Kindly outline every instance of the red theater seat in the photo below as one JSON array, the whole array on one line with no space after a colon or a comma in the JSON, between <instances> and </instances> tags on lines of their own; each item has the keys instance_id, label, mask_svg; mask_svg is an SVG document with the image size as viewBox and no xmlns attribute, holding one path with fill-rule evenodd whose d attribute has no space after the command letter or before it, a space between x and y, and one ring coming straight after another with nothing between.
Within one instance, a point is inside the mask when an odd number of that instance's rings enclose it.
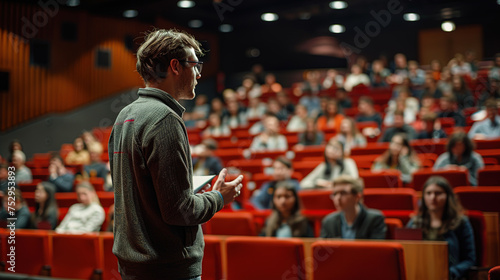
<instances>
[{"instance_id":1,"label":"red theater seat","mask_svg":"<svg viewBox=\"0 0 500 280\"><path fill-rule=\"evenodd\" d=\"M37 168L35 169L31 169L32 177L33 179L45 181L49 178L50 173L48 169L46 168Z\"/></svg>"},{"instance_id":2,"label":"red theater seat","mask_svg":"<svg viewBox=\"0 0 500 280\"><path fill-rule=\"evenodd\" d=\"M116 257L112 252L113 242L113 233L109 232L100 233L100 238L102 243L103 253L103 269L102 280L110 280L121 279L120 273L118 271L118 261Z\"/></svg>"},{"instance_id":3,"label":"red theater seat","mask_svg":"<svg viewBox=\"0 0 500 280\"><path fill-rule=\"evenodd\" d=\"M414 150L418 153L427 153L425 154L431 153L439 155L445 152L446 149L447 139L437 139L439 140L431 139L424 139L422 140L413 140L410 144Z\"/></svg>"},{"instance_id":4,"label":"red theater seat","mask_svg":"<svg viewBox=\"0 0 500 280\"><path fill-rule=\"evenodd\" d=\"M219 149L214 152L215 156L219 157L227 166L228 161L235 160L243 159L243 150L239 148L229 148L227 149Z\"/></svg>"},{"instance_id":5,"label":"red theater seat","mask_svg":"<svg viewBox=\"0 0 500 280\"><path fill-rule=\"evenodd\" d=\"M358 155L365 155L374 154L379 155L386 151L389 147L389 143L383 143L375 142L373 143L367 143L366 147L360 148L355 148L351 149L351 156Z\"/></svg>"},{"instance_id":6,"label":"red theater seat","mask_svg":"<svg viewBox=\"0 0 500 280\"><path fill-rule=\"evenodd\" d=\"M394 188L390 189L384 188L370 188L364 190L364 203L367 207L382 210L414 210L416 205L416 193L413 189L403 188Z\"/></svg>"},{"instance_id":7,"label":"red theater seat","mask_svg":"<svg viewBox=\"0 0 500 280\"><path fill-rule=\"evenodd\" d=\"M441 176L448 180L452 187L467 185L469 184L468 179L468 175L467 171L463 170L441 170L423 169L416 171L413 175L413 188L418 191L421 191L426 181L432 176Z\"/></svg>"},{"instance_id":8,"label":"red theater seat","mask_svg":"<svg viewBox=\"0 0 500 280\"><path fill-rule=\"evenodd\" d=\"M35 191L38 184L42 182L43 181L39 179L35 179L30 183L20 183L16 185L19 187L23 194L27 192L33 192Z\"/></svg>"},{"instance_id":9,"label":"red theater seat","mask_svg":"<svg viewBox=\"0 0 500 280\"><path fill-rule=\"evenodd\" d=\"M459 198L462 205L465 209L472 210L476 210L484 212L496 212L500 213L500 187L474 187L469 186L465 187L458 187L454 189L455 192Z\"/></svg>"},{"instance_id":10,"label":"red theater seat","mask_svg":"<svg viewBox=\"0 0 500 280\"><path fill-rule=\"evenodd\" d=\"M335 210L334 204L330 197L332 190L311 190L309 191L302 191L298 193L302 205L302 209L307 210L323 210L328 209Z\"/></svg>"},{"instance_id":11,"label":"red theater seat","mask_svg":"<svg viewBox=\"0 0 500 280\"><path fill-rule=\"evenodd\" d=\"M385 218L385 223L387 227L386 238L387 239L395 239L395 234L396 228L403 228L403 224L402 221L396 218Z\"/></svg>"},{"instance_id":12,"label":"red theater seat","mask_svg":"<svg viewBox=\"0 0 500 280\"><path fill-rule=\"evenodd\" d=\"M202 278L205 280L218 280L222 279L222 274L221 251L221 241L217 236L204 235L205 246L204 251L204 255L202 265Z\"/></svg>"},{"instance_id":13,"label":"red theater seat","mask_svg":"<svg viewBox=\"0 0 500 280\"><path fill-rule=\"evenodd\" d=\"M264 172L264 168L271 165L273 161L266 161L262 159L241 159L239 160L232 160L228 163L226 167L233 167L239 169L239 170L248 172L252 174L258 173L262 173Z\"/></svg>"},{"instance_id":14,"label":"red theater seat","mask_svg":"<svg viewBox=\"0 0 500 280\"><path fill-rule=\"evenodd\" d=\"M253 219L253 215L248 212L220 212L216 213L210 221L206 223L205 228L207 234L221 235L231 235L252 236L256 236L257 234L255 225Z\"/></svg>"},{"instance_id":15,"label":"red theater seat","mask_svg":"<svg viewBox=\"0 0 500 280\"><path fill-rule=\"evenodd\" d=\"M402 188L402 182L400 178L401 174L400 171L394 170L385 170L380 172L364 171L359 171L359 177L363 179L365 188Z\"/></svg>"},{"instance_id":16,"label":"red theater seat","mask_svg":"<svg viewBox=\"0 0 500 280\"><path fill-rule=\"evenodd\" d=\"M486 168L478 171L478 186L499 186L500 184L500 180L499 182L500 176L500 166L489 166Z\"/></svg>"},{"instance_id":17,"label":"red theater seat","mask_svg":"<svg viewBox=\"0 0 500 280\"><path fill-rule=\"evenodd\" d=\"M467 217L468 217L470 222L473 229L475 244L476 251L477 265L484 268L487 264L486 263L487 254L486 249L486 240L487 236L486 229L486 224L484 216L482 212L478 211L471 210L466 212Z\"/></svg>"},{"instance_id":18,"label":"red theater seat","mask_svg":"<svg viewBox=\"0 0 500 280\"><path fill-rule=\"evenodd\" d=\"M97 270L102 269L102 258L99 243L99 234L93 234L75 235L73 234L54 234L52 237L52 263L51 276L56 277L90 279L97 274Z\"/></svg>"},{"instance_id":19,"label":"red theater seat","mask_svg":"<svg viewBox=\"0 0 500 280\"><path fill-rule=\"evenodd\" d=\"M48 231L40 230L16 230L15 235L15 260L15 272L33 275L47 275L45 269L50 266L51 258L51 250ZM10 254L10 250L8 250L12 244L8 244L8 238L11 232L6 230L1 233L2 241L2 254L1 258L3 262L7 262L11 258L6 254ZM6 263L5 271L9 271L10 264Z\"/></svg>"},{"instance_id":20,"label":"red theater seat","mask_svg":"<svg viewBox=\"0 0 500 280\"><path fill-rule=\"evenodd\" d=\"M301 160L305 157L323 157L325 149L325 145L319 145L317 146L306 146L302 149L293 148L293 149L294 154L295 152L294 163Z\"/></svg>"},{"instance_id":21,"label":"red theater seat","mask_svg":"<svg viewBox=\"0 0 500 280\"><path fill-rule=\"evenodd\" d=\"M488 280L500 280L500 266L496 266L492 268L491 268L488 273Z\"/></svg>"},{"instance_id":22,"label":"red theater seat","mask_svg":"<svg viewBox=\"0 0 500 280\"><path fill-rule=\"evenodd\" d=\"M314 258L314 279L319 280L342 279L359 279L382 280L406 280L406 274L403 249L402 244L391 242L350 241L335 241L317 241L312 244L313 256L322 256Z\"/></svg>"},{"instance_id":23,"label":"red theater seat","mask_svg":"<svg viewBox=\"0 0 500 280\"><path fill-rule=\"evenodd\" d=\"M305 280L304 253L304 246L302 240L293 238L283 239L256 237L230 237L226 240L227 250L227 279L249 280L262 279L296 279Z\"/></svg>"}]
</instances>

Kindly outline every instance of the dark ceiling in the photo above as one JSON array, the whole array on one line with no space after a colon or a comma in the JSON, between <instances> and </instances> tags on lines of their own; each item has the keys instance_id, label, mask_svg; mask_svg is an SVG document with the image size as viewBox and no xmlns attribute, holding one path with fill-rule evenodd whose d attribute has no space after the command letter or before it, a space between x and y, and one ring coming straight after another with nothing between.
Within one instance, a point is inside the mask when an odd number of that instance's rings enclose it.
<instances>
[{"instance_id":1,"label":"dark ceiling","mask_svg":"<svg viewBox=\"0 0 500 280\"><path fill-rule=\"evenodd\" d=\"M390 24L381 28L370 44L360 53L372 60L381 54L391 56L397 52L404 52L412 59L418 59L418 31L427 28L439 28L443 20L453 20L458 26L468 24L479 24L483 26L484 54L491 56L498 51L500 20L500 0L362 0L344 0L349 4L346 9L334 10L329 7L330 0L193 0L197 4L192 8L179 8L176 0L80 0L80 5L69 9L85 10L92 14L121 18L124 10L133 9L138 11L138 20L153 24L156 18L160 17L180 25L187 27L190 20L201 20L203 24L199 31L217 34L220 38L221 66L222 70L232 72L243 71L255 63L261 63L267 68L275 70L308 68L313 67L345 67L346 62L342 55L318 55L307 50L314 46L321 52L321 45L339 45L343 42L353 45L356 34L356 27L364 29L369 22L374 20L373 14L388 9L388 5L396 5L402 11L391 15ZM265 22L261 20L261 13L272 12L279 14L279 20L274 22ZM343 24L347 32L340 34L331 34L327 28L332 24ZM403 21L403 13L418 13L421 21L413 22ZM229 24L233 26L233 32L221 33L218 29L221 24ZM250 56L257 51L259 56ZM490 37L498 38L492 41Z\"/></svg>"}]
</instances>

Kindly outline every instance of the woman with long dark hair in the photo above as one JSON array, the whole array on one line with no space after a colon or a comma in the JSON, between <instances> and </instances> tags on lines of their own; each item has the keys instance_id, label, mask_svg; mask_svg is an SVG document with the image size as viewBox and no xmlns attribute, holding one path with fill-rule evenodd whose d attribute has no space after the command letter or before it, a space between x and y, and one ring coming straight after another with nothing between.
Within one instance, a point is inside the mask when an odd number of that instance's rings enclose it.
<instances>
[{"instance_id":1,"label":"woman with long dark hair","mask_svg":"<svg viewBox=\"0 0 500 280\"><path fill-rule=\"evenodd\" d=\"M389 149L376 159L372 167L372 171L392 169L399 170L401 173L401 179L405 182L411 182L412 178L412 173L416 171L420 166L420 162L415 152L410 145L409 141L406 135L407 134L399 133L392 137L391 141L389 145Z\"/></svg>"},{"instance_id":2,"label":"woman with long dark hair","mask_svg":"<svg viewBox=\"0 0 500 280\"><path fill-rule=\"evenodd\" d=\"M332 139L325 147L324 157L324 161L321 163L310 173L302 180L300 184L302 189L325 188L333 188L333 180L340 175L349 175L355 178L359 177L356 163L351 158L344 158L344 148L342 143Z\"/></svg>"},{"instance_id":3,"label":"woman with long dark hair","mask_svg":"<svg viewBox=\"0 0 500 280\"><path fill-rule=\"evenodd\" d=\"M434 176L429 178L423 186L421 203L417 215L411 219L407 226L410 228L422 228L424 240L431 240L448 241L448 246L450 279L461 279L465 276L465 272L476 263L475 245L472 227L468 219L464 214L461 206L448 181L444 178L440 176Z\"/></svg>"},{"instance_id":4,"label":"woman with long dark hair","mask_svg":"<svg viewBox=\"0 0 500 280\"><path fill-rule=\"evenodd\" d=\"M474 146L472 141L470 140L465 132L457 132L450 135L447 147L447 151L439 156L435 163L433 168L434 170L443 169L457 169L459 170L463 169L468 171L469 183L474 186L477 185L477 176L478 170L484 167L484 163L481 156L478 153L474 152Z\"/></svg>"},{"instance_id":5,"label":"woman with long dark hair","mask_svg":"<svg viewBox=\"0 0 500 280\"><path fill-rule=\"evenodd\" d=\"M59 213L57 203L55 197L56 188L55 185L49 182L42 182L37 185L35 192L35 210L32 214L32 227L36 229L55 229L57 225ZM47 222L50 227L51 228L47 228Z\"/></svg>"},{"instance_id":6,"label":"woman with long dark hair","mask_svg":"<svg viewBox=\"0 0 500 280\"><path fill-rule=\"evenodd\" d=\"M266 236L280 237L284 238L291 237L314 237L314 232L307 218L301 215L300 210L299 198L294 186L287 182L279 182L276 187L273 194L272 211L271 215L267 218L265 226L262 231L261 235Z\"/></svg>"}]
</instances>

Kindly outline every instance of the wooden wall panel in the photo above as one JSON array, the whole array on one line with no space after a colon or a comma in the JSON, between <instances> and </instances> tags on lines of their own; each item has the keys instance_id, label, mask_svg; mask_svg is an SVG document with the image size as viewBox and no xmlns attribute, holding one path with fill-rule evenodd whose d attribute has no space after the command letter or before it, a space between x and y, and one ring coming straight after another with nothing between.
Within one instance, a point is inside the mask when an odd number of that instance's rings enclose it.
<instances>
[{"instance_id":1,"label":"wooden wall panel","mask_svg":"<svg viewBox=\"0 0 500 280\"><path fill-rule=\"evenodd\" d=\"M4 131L17 125L49 113L64 112L130 88L142 86L143 82L135 69L136 59L133 52L125 48L124 39L126 35L131 35L139 43L144 32L151 29L151 25L128 19L116 19L93 16L81 11L74 11L61 6L55 17L48 16L47 24L38 28L33 38L22 28L25 24L24 18L33 23L33 14L44 13L40 6L0 2L0 70L10 72L10 91L0 93L0 130ZM38 40L50 42L50 66L46 68L30 65L30 40ZM78 37L76 42L69 42L61 39L61 24L66 21L77 23ZM111 65L109 69L95 67L95 54L98 47L111 50ZM217 37L213 35L205 35L203 39L211 40L213 61L217 61ZM166 21L160 19L155 26L159 28L170 28L174 26ZM204 74L214 72L219 65L215 64L204 69Z\"/></svg>"},{"instance_id":2,"label":"wooden wall panel","mask_svg":"<svg viewBox=\"0 0 500 280\"><path fill-rule=\"evenodd\" d=\"M421 64L428 65L434 59L438 59L442 65L446 65L455 55L457 53L464 53L465 51L472 50L476 52L476 57L480 58L483 57L483 31L481 25L468 25L466 26L457 26L455 30L451 32L445 32L440 29L441 28L421 30L419 33L419 60Z\"/></svg>"}]
</instances>

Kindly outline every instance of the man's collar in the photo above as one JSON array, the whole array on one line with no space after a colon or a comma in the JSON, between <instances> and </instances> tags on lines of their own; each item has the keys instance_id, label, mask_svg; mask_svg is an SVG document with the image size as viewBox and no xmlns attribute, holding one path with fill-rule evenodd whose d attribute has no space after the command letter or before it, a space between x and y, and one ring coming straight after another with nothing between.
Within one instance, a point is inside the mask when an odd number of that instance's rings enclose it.
<instances>
[{"instance_id":1,"label":"man's collar","mask_svg":"<svg viewBox=\"0 0 500 280\"><path fill-rule=\"evenodd\" d=\"M172 109L180 116L182 117L183 113L185 112L185 108L168 93L160 89L152 87L148 87L144 88L140 88L138 91L138 96L143 96L152 97L157 99L164 103Z\"/></svg>"}]
</instances>

